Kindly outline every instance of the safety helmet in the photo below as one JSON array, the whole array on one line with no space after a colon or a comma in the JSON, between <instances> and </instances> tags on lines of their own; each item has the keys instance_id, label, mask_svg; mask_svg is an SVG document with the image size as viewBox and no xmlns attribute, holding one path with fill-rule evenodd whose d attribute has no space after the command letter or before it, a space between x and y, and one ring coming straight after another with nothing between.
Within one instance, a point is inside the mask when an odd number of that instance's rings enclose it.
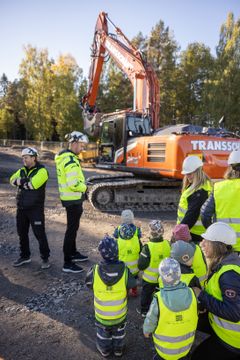
<instances>
[{"instance_id":1,"label":"safety helmet","mask_svg":"<svg viewBox=\"0 0 240 360\"><path fill-rule=\"evenodd\" d=\"M70 133L65 135L65 139L69 142L71 143L74 142L81 142L86 144L90 142L89 141L88 137L84 134L78 131L74 131Z\"/></svg>"},{"instance_id":2,"label":"safety helmet","mask_svg":"<svg viewBox=\"0 0 240 360\"><path fill-rule=\"evenodd\" d=\"M228 165L236 164L240 164L240 149L236 150L233 150L230 154L228 158Z\"/></svg>"},{"instance_id":3,"label":"safety helmet","mask_svg":"<svg viewBox=\"0 0 240 360\"><path fill-rule=\"evenodd\" d=\"M203 166L203 162L202 161L198 156L194 155L189 155L191 156L186 157L183 162L182 168L182 172L180 172L184 175L189 174L195 171L199 168Z\"/></svg>"},{"instance_id":4,"label":"safety helmet","mask_svg":"<svg viewBox=\"0 0 240 360\"><path fill-rule=\"evenodd\" d=\"M207 240L212 241L217 241L223 243L227 245L235 245L237 240L236 233L228 224L221 222L215 222L207 228L206 232L201 235L201 237Z\"/></svg>"},{"instance_id":5,"label":"safety helmet","mask_svg":"<svg viewBox=\"0 0 240 360\"><path fill-rule=\"evenodd\" d=\"M36 149L32 147L26 147L28 148L24 148L21 153L21 156L27 155L32 156L38 156L38 153Z\"/></svg>"},{"instance_id":6,"label":"safety helmet","mask_svg":"<svg viewBox=\"0 0 240 360\"><path fill-rule=\"evenodd\" d=\"M127 240L131 239L134 235L135 231L134 227L129 224L125 224L121 225L119 230L119 234L122 239L127 239Z\"/></svg>"}]
</instances>

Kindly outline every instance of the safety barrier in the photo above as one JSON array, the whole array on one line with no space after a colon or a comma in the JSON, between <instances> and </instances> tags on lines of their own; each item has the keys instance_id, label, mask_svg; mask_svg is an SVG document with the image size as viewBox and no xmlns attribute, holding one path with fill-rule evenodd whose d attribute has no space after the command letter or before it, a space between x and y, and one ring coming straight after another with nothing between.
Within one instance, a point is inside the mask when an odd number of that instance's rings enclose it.
<instances>
[{"instance_id":1,"label":"safety barrier","mask_svg":"<svg viewBox=\"0 0 240 360\"><path fill-rule=\"evenodd\" d=\"M48 151L55 153L59 152L62 149L67 148L67 142L44 141L21 140L7 139L0 139L0 147L10 147L18 149L22 149L22 148L30 146L30 147L34 147L41 152ZM92 143L87 144L85 148L79 156L82 161L86 161L88 162L95 161L98 155L98 148L97 144L92 142Z\"/></svg>"}]
</instances>

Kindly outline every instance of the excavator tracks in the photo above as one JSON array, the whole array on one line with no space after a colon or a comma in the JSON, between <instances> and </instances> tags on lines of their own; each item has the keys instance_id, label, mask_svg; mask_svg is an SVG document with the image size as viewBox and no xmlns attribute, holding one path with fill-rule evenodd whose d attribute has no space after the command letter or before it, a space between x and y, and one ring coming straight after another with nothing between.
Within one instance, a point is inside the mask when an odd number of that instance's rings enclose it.
<instances>
[{"instance_id":1,"label":"excavator tracks","mask_svg":"<svg viewBox=\"0 0 240 360\"><path fill-rule=\"evenodd\" d=\"M127 175L118 177L111 175L103 175L99 177L92 177L87 179L87 182L93 183L88 192L88 199L93 207L98 210L108 212L120 211L127 208L137 211L169 211L176 210L177 208L180 196L180 189L181 181L170 181L165 179L159 180L143 180L135 177L131 174Z\"/></svg>"}]
</instances>

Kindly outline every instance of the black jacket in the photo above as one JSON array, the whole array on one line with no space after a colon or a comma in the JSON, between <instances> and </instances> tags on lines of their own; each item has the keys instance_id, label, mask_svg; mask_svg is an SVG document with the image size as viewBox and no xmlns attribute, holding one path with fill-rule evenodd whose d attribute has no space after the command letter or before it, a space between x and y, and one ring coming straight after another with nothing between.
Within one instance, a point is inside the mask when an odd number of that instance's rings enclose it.
<instances>
[{"instance_id":1,"label":"black jacket","mask_svg":"<svg viewBox=\"0 0 240 360\"><path fill-rule=\"evenodd\" d=\"M208 197L208 193L205 189L201 189L196 191L187 198L188 206L188 208L183 219L182 218L181 224L185 224L189 227L192 238L193 241L198 242L202 240L200 235L198 235L191 233L191 229L197 221L200 214L200 211L203 204L204 204Z\"/></svg>"},{"instance_id":2,"label":"black jacket","mask_svg":"<svg viewBox=\"0 0 240 360\"><path fill-rule=\"evenodd\" d=\"M38 171L43 168L45 168L44 166L39 163L36 163L36 167L29 169L25 167L21 169L20 174L20 176L23 181L23 185L22 185L18 187L17 198L16 197L17 203L17 207L20 209L29 209L35 207L42 207L44 206L45 198L45 192L46 182L40 187L37 189L29 189L24 187L24 182L26 183L31 180L34 176L38 176Z\"/></svg>"},{"instance_id":3,"label":"black jacket","mask_svg":"<svg viewBox=\"0 0 240 360\"><path fill-rule=\"evenodd\" d=\"M212 192L211 194L207 200L206 200L201 209L200 216L201 214L201 220L204 227L207 228L214 222L216 221L215 206L214 194Z\"/></svg>"}]
</instances>

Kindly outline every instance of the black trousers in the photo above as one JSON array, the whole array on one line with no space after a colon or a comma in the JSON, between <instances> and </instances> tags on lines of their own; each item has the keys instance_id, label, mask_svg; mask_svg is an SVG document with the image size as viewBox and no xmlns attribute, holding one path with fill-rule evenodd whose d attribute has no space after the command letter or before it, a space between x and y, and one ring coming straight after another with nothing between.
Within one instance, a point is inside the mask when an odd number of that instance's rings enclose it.
<instances>
[{"instance_id":1,"label":"black trousers","mask_svg":"<svg viewBox=\"0 0 240 360\"><path fill-rule=\"evenodd\" d=\"M219 338L215 334L210 325L208 320L207 313L199 316L199 318L197 330L204 332L211 336L200 343L192 353L191 360L201 360L205 358L207 353L208 357L212 359L223 360L240 359L240 353L235 353L225 346L223 344Z\"/></svg>"},{"instance_id":2,"label":"black trousers","mask_svg":"<svg viewBox=\"0 0 240 360\"><path fill-rule=\"evenodd\" d=\"M16 218L17 226L17 230L20 241L20 257L30 257L31 253L29 243L29 229L31 224L33 232L39 243L39 248L40 254L42 259L48 259L50 252L47 237L45 231L45 226L44 207L36 207L38 208L24 209L17 209L17 214Z\"/></svg>"},{"instance_id":3,"label":"black trousers","mask_svg":"<svg viewBox=\"0 0 240 360\"><path fill-rule=\"evenodd\" d=\"M125 339L126 333L125 331L126 323L125 321L121 323L121 324L109 326L105 326L102 324L98 322L95 323L96 327L96 334L97 336L96 341L101 350L105 352L118 351L123 351L125 344Z\"/></svg>"},{"instance_id":4,"label":"black trousers","mask_svg":"<svg viewBox=\"0 0 240 360\"><path fill-rule=\"evenodd\" d=\"M67 221L67 226L64 238L63 250L64 254L64 262L67 263L71 263L71 259L72 257L76 252L76 242L77 232L79 228L80 220L83 211L82 204L83 203L80 203L72 205L66 207Z\"/></svg>"},{"instance_id":5,"label":"black trousers","mask_svg":"<svg viewBox=\"0 0 240 360\"><path fill-rule=\"evenodd\" d=\"M158 285L158 283L154 284L155 283L149 283L142 279L142 283L141 302L141 312L148 312L150 305L152 301L153 295L156 290L156 288Z\"/></svg>"}]
</instances>

